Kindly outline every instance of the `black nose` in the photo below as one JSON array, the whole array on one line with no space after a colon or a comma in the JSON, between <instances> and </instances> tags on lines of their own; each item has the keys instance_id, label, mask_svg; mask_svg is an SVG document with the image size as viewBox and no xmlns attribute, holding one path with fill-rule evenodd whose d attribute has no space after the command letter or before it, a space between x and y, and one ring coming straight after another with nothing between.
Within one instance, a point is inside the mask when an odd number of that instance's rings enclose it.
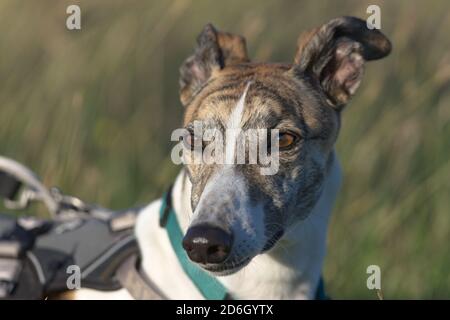
<instances>
[{"instance_id":1,"label":"black nose","mask_svg":"<svg viewBox=\"0 0 450 320\"><path fill-rule=\"evenodd\" d=\"M232 235L225 231L217 227L204 224L201 225L193 226L189 228L183 240L183 247L186 251L190 259L195 262L204 264L209 263L221 263L227 258L230 252L233 240Z\"/></svg>"}]
</instances>

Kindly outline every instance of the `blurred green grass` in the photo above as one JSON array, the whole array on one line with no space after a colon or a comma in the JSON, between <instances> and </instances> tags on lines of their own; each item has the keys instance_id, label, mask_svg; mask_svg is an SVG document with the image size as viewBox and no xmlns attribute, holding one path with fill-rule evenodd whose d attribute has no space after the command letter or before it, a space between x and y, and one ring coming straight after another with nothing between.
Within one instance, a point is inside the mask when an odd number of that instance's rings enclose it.
<instances>
[{"instance_id":1,"label":"blurred green grass","mask_svg":"<svg viewBox=\"0 0 450 320\"><path fill-rule=\"evenodd\" d=\"M332 217L325 271L327 289L331 297L376 299L376 294L366 288L366 267L371 264L380 265L382 272L382 289L385 298L450 298L450 164L449 160L450 116L450 6L448 1L269 1L243 0L221 1L91 1L29 1L5 0L0 3L0 102L0 154L14 158L33 168L48 185L58 185L67 193L113 208L120 208L146 203L160 195L180 170L170 162L170 132L180 125L183 110L178 100L178 69L183 60L191 53L196 35L207 22L212 22L220 29L241 33L247 37L250 54L255 60L292 61L297 36L304 30L341 15L365 16L368 4L379 4L382 11L382 29L393 41L394 51L388 59L368 64L362 87L343 115L343 124L337 148L344 171L344 183ZM79 3L82 11L82 31L69 31L65 28L66 6Z\"/></svg>"}]
</instances>

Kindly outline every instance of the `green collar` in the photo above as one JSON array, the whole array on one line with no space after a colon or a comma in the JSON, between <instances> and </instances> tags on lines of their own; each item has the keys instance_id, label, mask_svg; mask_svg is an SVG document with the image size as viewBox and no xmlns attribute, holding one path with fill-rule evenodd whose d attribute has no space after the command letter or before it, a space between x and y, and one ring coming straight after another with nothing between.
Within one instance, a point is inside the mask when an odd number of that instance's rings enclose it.
<instances>
[{"instance_id":1,"label":"green collar","mask_svg":"<svg viewBox=\"0 0 450 320\"><path fill-rule=\"evenodd\" d=\"M225 288L220 282L198 267L191 262L182 246L183 233L178 223L175 213L171 204L171 187L168 192L163 197L160 212L160 226L166 228L173 249L184 271L189 277L194 284L206 300L224 300L231 299Z\"/></svg>"},{"instance_id":2,"label":"green collar","mask_svg":"<svg viewBox=\"0 0 450 320\"><path fill-rule=\"evenodd\" d=\"M160 226L166 228L173 249L184 271L201 293L206 300L230 300L231 298L226 289L218 280L211 276L203 270L199 268L191 262L182 246L183 233L179 225L171 203L171 196L172 186L162 198L162 204L160 210ZM329 299L325 292L323 280L321 276L315 297L316 300L327 300Z\"/></svg>"}]
</instances>

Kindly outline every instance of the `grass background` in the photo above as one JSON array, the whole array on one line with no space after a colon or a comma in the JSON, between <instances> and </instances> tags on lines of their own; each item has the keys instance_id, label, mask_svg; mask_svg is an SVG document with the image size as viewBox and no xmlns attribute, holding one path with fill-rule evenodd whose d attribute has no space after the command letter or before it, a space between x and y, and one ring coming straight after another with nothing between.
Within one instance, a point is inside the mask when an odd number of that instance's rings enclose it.
<instances>
[{"instance_id":1,"label":"grass background","mask_svg":"<svg viewBox=\"0 0 450 320\"><path fill-rule=\"evenodd\" d=\"M381 5L382 31L393 41L394 51L387 59L369 64L361 88L343 114L343 125L337 146L344 172L344 182L332 219L324 274L328 292L334 298L355 298L376 299L376 294L366 288L366 266L377 263L382 269L382 289L385 298L450 298L450 164L449 160L450 116L450 5L447 0L422 1L258 1L254 0L208 1L201 0L151 1L129 0L42 1L2 0L0 6L0 154L14 158L33 168L48 185L58 185L67 193L77 195L83 199L117 209L145 203L159 196L180 170L170 160L170 132L180 125L183 111L178 99L178 69L183 60L191 53L196 35L208 21L222 29L246 35L251 57L256 60L292 61L297 37L301 32L340 15L368 16L366 9L369 4ZM68 31L65 26L66 6L79 3L82 11L82 31Z\"/></svg>"}]
</instances>

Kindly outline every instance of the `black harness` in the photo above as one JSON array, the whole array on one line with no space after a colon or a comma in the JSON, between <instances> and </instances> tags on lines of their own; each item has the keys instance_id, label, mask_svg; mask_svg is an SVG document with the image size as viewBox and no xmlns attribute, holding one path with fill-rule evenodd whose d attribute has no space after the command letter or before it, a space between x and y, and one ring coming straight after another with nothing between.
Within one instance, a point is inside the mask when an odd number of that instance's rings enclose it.
<instances>
[{"instance_id":1,"label":"black harness","mask_svg":"<svg viewBox=\"0 0 450 320\"><path fill-rule=\"evenodd\" d=\"M134 222L126 226L138 211L128 211L104 220L93 218L75 218L62 221L54 220L42 220L34 218L26 218L16 219L8 215L0 214L0 298L19 299L41 299L68 290L68 282L72 276L80 276L81 287L107 291L120 289L122 286L116 277L116 272L127 258L138 253L138 248L134 235ZM117 229L116 224L122 224L121 228ZM80 274L74 275L78 269Z\"/></svg>"}]
</instances>

